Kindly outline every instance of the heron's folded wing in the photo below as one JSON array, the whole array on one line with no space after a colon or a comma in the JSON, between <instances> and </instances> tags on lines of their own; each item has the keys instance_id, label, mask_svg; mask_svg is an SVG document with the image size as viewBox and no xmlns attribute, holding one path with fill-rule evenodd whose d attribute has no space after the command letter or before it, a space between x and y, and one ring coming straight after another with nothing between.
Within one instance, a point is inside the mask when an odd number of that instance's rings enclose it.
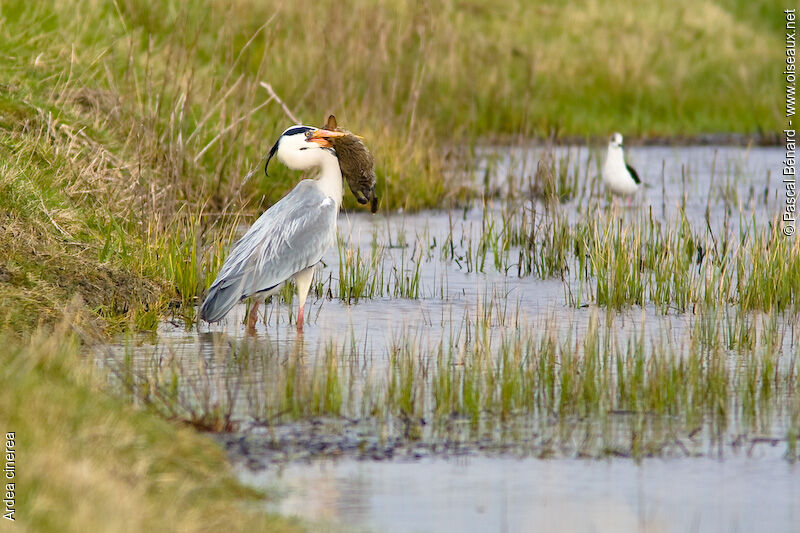
<instances>
[{"instance_id":1,"label":"heron's folded wing","mask_svg":"<svg viewBox=\"0 0 800 533\"><path fill-rule=\"evenodd\" d=\"M335 202L324 194L312 180L303 180L286 196L267 210L235 245L211 287L201 309L201 316L208 321L218 320L241 299L284 282L296 273L319 262L327 249L333 244L335 237L337 209Z\"/></svg>"}]
</instances>

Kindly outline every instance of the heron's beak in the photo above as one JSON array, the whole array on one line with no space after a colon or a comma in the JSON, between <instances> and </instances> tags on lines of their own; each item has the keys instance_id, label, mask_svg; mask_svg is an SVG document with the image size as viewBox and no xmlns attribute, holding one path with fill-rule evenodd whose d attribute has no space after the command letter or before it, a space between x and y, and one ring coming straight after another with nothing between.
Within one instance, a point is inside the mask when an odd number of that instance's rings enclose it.
<instances>
[{"instance_id":1,"label":"heron's beak","mask_svg":"<svg viewBox=\"0 0 800 533\"><path fill-rule=\"evenodd\" d=\"M331 147L332 145L328 139L347 135L346 133L322 129L318 129L307 134L306 141L315 143L323 147Z\"/></svg>"}]
</instances>

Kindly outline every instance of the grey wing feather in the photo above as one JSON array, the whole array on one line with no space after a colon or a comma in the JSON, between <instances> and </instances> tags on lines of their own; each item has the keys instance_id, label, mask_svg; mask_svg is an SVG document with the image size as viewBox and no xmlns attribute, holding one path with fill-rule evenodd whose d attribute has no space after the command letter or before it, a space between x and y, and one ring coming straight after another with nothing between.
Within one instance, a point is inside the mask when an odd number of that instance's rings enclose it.
<instances>
[{"instance_id":1,"label":"grey wing feather","mask_svg":"<svg viewBox=\"0 0 800 533\"><path fill-rule=\"evenodd\" d=\"M200 310L200 317L209 322L218 321L240 300L256 293L266 290L286 281L298 272L319 262L325 252L335 241L337 210L336 204L321 191L312 180L302 180L292 191L262 214L256 222L235 245L210 288Z\"/></svg>"}]
</instances>

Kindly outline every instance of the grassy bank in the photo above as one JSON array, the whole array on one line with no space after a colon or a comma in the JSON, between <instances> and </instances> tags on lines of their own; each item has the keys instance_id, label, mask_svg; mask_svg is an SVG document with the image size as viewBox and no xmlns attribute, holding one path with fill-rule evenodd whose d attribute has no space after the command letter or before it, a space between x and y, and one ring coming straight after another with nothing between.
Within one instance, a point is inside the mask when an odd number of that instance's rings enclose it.
<instances>
[{"instance_id":1,"label":"grassy bank","mask_svg":"<svg viewBox=\"0 0 800 533\"><path fill-rule=\"evenodd\" d=\"M0 381L0 422L4 432L15 431L17 451L16 491L17 503L16 524L29 531L237 531L292 531L298 528L289 522L248 510L245 504L263 496L241 487L229 472L229 466L223 452L208 439L185 427L179 427L149 412L136 411L97 389L98 381L81 359L81 345L70 331L62 327L53 332L36 332L27 347L15 346L4 352Z\"/></svg>"}]
</instances>

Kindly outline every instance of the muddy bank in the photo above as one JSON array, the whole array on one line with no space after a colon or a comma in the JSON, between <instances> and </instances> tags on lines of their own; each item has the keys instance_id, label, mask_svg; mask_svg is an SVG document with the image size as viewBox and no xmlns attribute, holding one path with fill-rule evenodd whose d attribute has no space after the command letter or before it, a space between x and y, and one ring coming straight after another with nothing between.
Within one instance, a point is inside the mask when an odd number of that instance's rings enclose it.
<instances>
[{"instance_id":1,"label":"muddy bank","mask_svg":"<svg viewBox=\"0 0 800 533\"><path fill-rule=\"evenodd\" d=\"M460 457L502 457L546 459L583 459L626 458L638 461L647 458L675 459L708 457L721 460L736 457L759 458L765 454L790 456L786 437L776 434L733 431L722 433L708 425L682 427L670 418L620 412L613 414L602 422L585 418L551 419L544 423L525 416L501 425L487 421L476 426L468 418L455 416L443 423L429 424L424 419L392 418L383 423L375 419L353 420L328 417L302 420L294 423L270 425L255 423L241 424L236 432L211 434L224 447L232 463L253 471L285 467L291 464L330 459L346 459L371 461L437 459Z\"/></svg>"}]
</instances>

